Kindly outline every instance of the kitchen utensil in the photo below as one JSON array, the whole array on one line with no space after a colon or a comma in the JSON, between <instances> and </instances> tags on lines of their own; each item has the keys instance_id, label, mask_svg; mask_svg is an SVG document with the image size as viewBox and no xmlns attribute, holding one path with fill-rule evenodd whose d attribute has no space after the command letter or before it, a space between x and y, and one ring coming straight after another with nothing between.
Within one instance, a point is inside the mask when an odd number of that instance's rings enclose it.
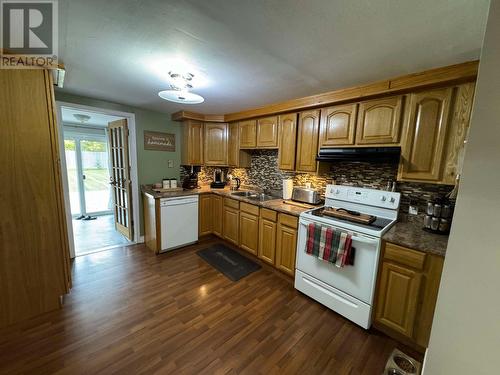
<instances>
[{"instance_id":1,"label":"kitchen utensil","mask_svg":"<svg viewBox=\"0 0 500 375\"><path fill-rule=\"evenodd\" d=\"M314 189L302 187L294 187L292 193L292 200L304 203L313 204L317 204L322 200L318 191Z\"/></svg>"},{"instance_id":2,"label":"kitchen utensil","mask_svg":"<svg viewBox=\"0 0 500 375\"><path fill-rule=\"evenodd\" d=\"M431 228L433 231L437 231L439 228L440 219L437 217L432 217L431 224Z\"/></svg>"},{"instance_id":3,"label":"kitchen utensil","mask_svg":"<svg viewBox=\"0 0 500 375\"><path fill-rule=\"evenodd\" d=\"M427 215L428 215L432 216L434 212L434 203L432 202L427 202L427 207L426 211Z\"/></svg>"},{"instance_id":4,"label":"kitchen utensil","mask_svg":"<svg viewBox=\"0 0 500 375\"><path fill-rule=\"evenodd\" d=\"M441 204L435 203L437 204L434 204L433 212L433 216L435 217L439 217L441 216L441 212L442 208Z\"/></svg>"},{"instance_id":5,"label":"kitchen utensil","mask_svg":"<svg viewBox=\"0 0 500 375\"><path fill-rule=\"evenodd\" d=\"M341 208L326 207L323 211L324 216L325 215L343 219L363 224L370 224L377 219L375 216L364 214L357 212L348 210Z\"/></svg>"},{"instance_id":6,"label":"kitchen utensil","mask_svg":"<svg viewBox=\"0 0 500 375\"><path fill-rule=\"evenodd\" d=\"M241 184L241 179L237 177L232 177L230 180L230 190L234 191L239 189Z\"/></svg>"},{"instance_id":7,"label":"kitchen utensil","mask_svg":"<svg viewBox=\"0 0 500 375\"><path fill-rule=\"evenodd\" d=\"M432 216L430 215L425 215L424 218L424 228L430 229L431 228L432 220Z\"/></svg>"},{"instance_id":8,"label":"kitchen utensil","mask_svg":"<svg viewBox=\"0 0 500 375\"><path fill-rule=\"evenodd\" d=\"M213 182L210 184L211 188L224 188L226 185L226 181L224 176L224 172L222 169L218 168L215 168L213 174Z\"/></svg>"}]
</instances>

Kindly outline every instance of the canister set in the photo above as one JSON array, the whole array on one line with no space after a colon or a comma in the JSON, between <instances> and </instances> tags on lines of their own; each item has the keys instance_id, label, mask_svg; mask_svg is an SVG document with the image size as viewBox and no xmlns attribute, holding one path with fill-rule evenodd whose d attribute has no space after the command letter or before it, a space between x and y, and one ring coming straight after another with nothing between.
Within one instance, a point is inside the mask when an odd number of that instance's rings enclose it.
<instances>
[{"instance_id":1,"label":"canister set","mask_svg":"<svg viewBox=\"0 0 500 375\"><path fill-rule=\"evenodd\" d=\"M453 205L448 202L427 202L426 214L424 217L424 229L437 233L447 234L450 230L451 223L453 212Z\"/></svg>"},{"instance_id":2,"label":"canister set","mask_svg":"<svg viewBox=\"0 0 500 375\"><path fill-rule=\"evenodd\" d=\"M177 187L177 179L170 179L166 178L162 180L162 188L165 189L176 189Z\"/></svg>"}]
</instances>

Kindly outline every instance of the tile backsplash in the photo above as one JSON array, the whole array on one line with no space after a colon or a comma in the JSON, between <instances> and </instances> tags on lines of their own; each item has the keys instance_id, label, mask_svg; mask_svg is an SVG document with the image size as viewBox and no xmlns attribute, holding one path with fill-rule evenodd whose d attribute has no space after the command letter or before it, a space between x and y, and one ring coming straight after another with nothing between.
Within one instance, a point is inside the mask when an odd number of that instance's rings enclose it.
<instances>
[{"instance_id":1,"label":"tile backsplash","mask_svg":"<svg viewBox=\"0 0 500 375\"><path fill-rule=\"evenodd\" d=\"M316 174L281 171L278 167L278 157L277 150L254 150L252 156L250 168L222 168L226 174L230 173L242 180L242 185L253 186L266 190L282 191L282 179L292 178L295 185L303 185L308 182L315 188L319 189L323 195L326 184L330 184L334 179L336 184L347 185L386 190L388 182L396 181L398 163L342 162L326 163L321 165L320 172ZM404 182L397 182L396 190L402 194L401 207L401 212L407 212L410 203L419 207L419 213L423 212L426 202L436 197L442 196L450 192L453 187L441 185ZM212 181L213 167L202 167L198 176L199 184L208 184ZM188 171L181 167L181 179Z\"/></svg>"}]
</instances>

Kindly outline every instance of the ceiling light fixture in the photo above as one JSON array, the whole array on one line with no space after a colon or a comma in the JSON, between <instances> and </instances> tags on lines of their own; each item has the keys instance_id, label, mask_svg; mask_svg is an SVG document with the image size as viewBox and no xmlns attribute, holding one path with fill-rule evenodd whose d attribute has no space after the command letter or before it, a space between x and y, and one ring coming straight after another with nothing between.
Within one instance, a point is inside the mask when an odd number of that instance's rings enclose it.
<instances>
[{"instance_id":1,"label":"ceiling light fixture","mask_svg":"<svg viewBox=\"0 0 500 375\"><path fill-rule=\"evenodd\" d=\"M80 114L76 113L78 114L73 114L74 117L83 124L89 121L91 117L91 116L83 114Z\"/></svg>"},{"instance_id":2,"label":"ceiling light fixture","mask_svg":"<svg viewBox=\"0 0 500 375\"><path fill-rule=\"evenodd\" d=\"M190 104L198 104L204 102L204 98L197 94L190 92L193 87L191 82L195 76L191 73L180 74L171 71L169 72L170 82L170 89L161 91L158 94L162 99L173 102L177 103Z\"/></svg>"}]
</instances>

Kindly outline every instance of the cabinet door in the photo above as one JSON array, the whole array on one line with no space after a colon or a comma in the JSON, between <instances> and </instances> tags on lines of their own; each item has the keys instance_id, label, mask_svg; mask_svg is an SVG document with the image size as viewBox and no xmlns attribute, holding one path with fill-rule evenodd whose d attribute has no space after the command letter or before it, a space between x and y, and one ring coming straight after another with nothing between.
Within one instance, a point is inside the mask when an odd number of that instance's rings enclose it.
<instances>
[{"instance_id":1,"label":"cabinet door","mask_svg":"<svg viewBox=\"0 0 500 375\"><path fill-rule=\"evenodd\" d=\"M278 148L278 116L272 116L264 118L258 120L257 125L257 148Z\"/></svg>"},{"instance_id":2,"label":"cabinet door","mask_svg":"<svg viewBox=\"0 0 500 375\"><path fill-rule=\"evenodd\" d=\"M298 136L296 162L296 170L300 172L315 172L317 168L316 155L317 157L318 145L319 121L320 110L313 110L299 113Z\"/></svg>"},{"instance_id":3,"label":"cabinet door","mask_svg":"<svg viewBox=\"0 0 500 375\"><path fill-rule=\"evenodd\" d=\"M276 257L276 267L280 270L294 277L295 271L296 250L297 238L297 219L288 215L280 214L277 227Z\"/></svg>"},{"instance_id":4,"label":"cabinet door","mask_svg":"<svg viewBox=\"0 0 500 375\"><path fill-rule=\"evenodd\" d=\"M279 139L278 162L279 169L284 170L295 170L296 141L297 135L297 113L292 113L279 116Z\"/></svg>"},{"instance_id":5,"label":"cabinet door","mask_svg":"<svg viewBox=\"0 0 500 375\"><path fill-rule=\"evenodd\" d=\"M203 165L203 123L194 121L187 121L183 123L182 136L181 163L184 165Z\"/></svg>"},{"instance_id":6,"label":"cabinet door","mask_svg":"<svg viewBox=\"0 0 500 375\"><path fill-rule=\"evenodd\" d=\"M256 148L256 143L257 133L256 126L257 128L256 120L248 120L246 121L241 121L239 124L239 138L240 148Z\"/></svg>"},{"instance_id":7,"label":"cabinet door","mask_svg":"<svg viewBox=\"0 0 500 375\"><path fill-rule=\"evenodd\" d=\"M205 165L222 166L227 165L228 137L228 124L220 124L206 123L204 126L205 130L204 133Z\"/></svg>"},{"instance_id":8,"label":"cabinet door","mask_svg":"<svg viewBox=\"0 0 500 375\"><path fill-rule=\"evenodd\" d=\"M224 206L223 234L225 239L237 245L239 241L239 210L230 207Z\"/></svg>"},{"instance_id":9,"label":"cabinet door","mask_svg":"<svg viewBox=\"0 0 500 375\"><path fill-rule=\"evenodd\" d=\"M413 270L383 261L382 266L378 296L376 303L376 321L409 338L413 338L416 314L421 283L421 274Z\"/></svg>"},{"instance_id":10,"label":"cabinet door","mask_svg":"<svg viewBox=\"0 0 500 375\"><path fill-rule=\"evenodd\" d=\"M239 139L239 130L238 123L230 123L228 126L229 137L228 148L228 164L230 167L241 168L245 168L250 167L251 160L251 156L246 152L240 150Z\"/></svg>"},{"instance_id":11,"label":"cabinet door","mask_svg":"<svg viewBox=\"0 0 500 375\"><path fill-rule=\"evenodd\" d=\"M212 208L213 212L212 217L213 218L212 229L213 233L221 238L223 235L223 214L224 216L223 207L223 197L216 195L212 195Z\"/></svg>"},{"instance_id":12,"label":"cabinet door","mask_svg":"<svg viewBox=\"0 0 500 375\"><path fill-rule=\"evenodd\" d=\"M199 200L199 236L207 235L212 233L212 225L213 221L212 219L213 215L212 204L212 194L201 194Z\"/></svg>"},{"instance_id":13,"label":"cabinet door","mask_svg":"<svg viewBox=\"0 0 500 375\"><path fill-rule=\"evenodd\" d=\"M356 120L357 104L351 104L349 105L344 105L331 107L322 109L322 113L320 129L320 147L333 147L341 145L353 145L355 132Z\"/></svg>"},{"instance_id":14,"label":"cabinet door","mask_svg":"<svg viewBox=\"0 0 500 375\"><path fill-rule=\"evenodd\" d=\"M240 212L240 247L249 252L257 256L258 251L259 227L259 217L245 212Z\"/></svg>"},{"instance_id":15,"label":"cabinet door","mask_svg":"<svg viewBox=\"0 0 500 375\"><path fill-rule=\"evenodd\" d=\"M261 217L259 227L259 242L258 257L264 261L270 264L275 265L276 240L276 236L277 224L270 220Z\"/></svg>"},{"instance_id":16,"label":"cabinet door","mask_svg":"<svg viewBox=\"0 0 500 375\"><path fill-rule=\"evenodd\" d=\"M411 94L409 99L407 122L407 136L403 146L399 172L398 176L400 180L406 180L434 182L438 182L441 178L442 173L443 155L448 123L449 112L452 94L452 88L451 88Z\"/></svg>"},{"instance_id":17,"label":"cabinet door","mask_svg":"<svg viewBox=\"0 0 500 375\"><path fill-rule=\"evenodd\" d=\"M401 126L402 96L392 97L368 101L360 103L359 108L356 135L356 144L398 144Z\"/></svg>"}]
</instances>

